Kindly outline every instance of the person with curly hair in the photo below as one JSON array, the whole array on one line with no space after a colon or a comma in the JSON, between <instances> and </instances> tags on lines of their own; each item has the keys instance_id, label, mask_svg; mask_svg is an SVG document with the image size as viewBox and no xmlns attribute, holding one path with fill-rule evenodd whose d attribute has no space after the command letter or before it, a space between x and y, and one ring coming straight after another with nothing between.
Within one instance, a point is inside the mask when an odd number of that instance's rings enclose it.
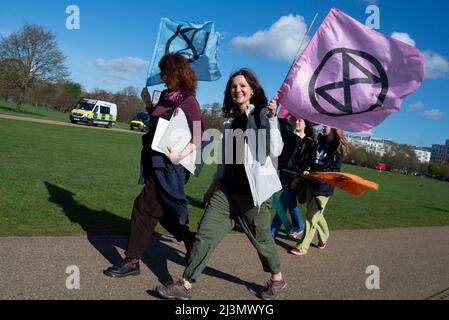
<instances>
[{"instance_id":1,"label":"person with curly hair","mask_svg":"<svg viewBox=\"0 0 449 320\"><path fill-rule=\"evenodd\" d=\"M194 137L194 125L201 125L201 110L195 95L197 83L195 74L189 62L180 54L169 53L162 58L159 64L162 79L168 88L161 93L160 101L155 105L152 104L148 91L145 87L141 95L146 105L150 118L149 130L142 138L143 147L141 154L142 179L144 183L144 188L134 202L132 212L130 233L126 253L126 257L122 263L104 270L104 274L113 277L123 277L140 274L139 261L143 256L155 228L159 223L179 241L183 241L186 247L186 258L190 252L193 242L195 233L190 231L188 225L188 202L184 188L189 174L179 162L200 146L201 137ZM169 146L167 156L150 148L151 147L159 118L169 120L177 108L182 109L186 116L191 134L193 138L184 150L179 153Z\"/></svg>"}]
</instances>

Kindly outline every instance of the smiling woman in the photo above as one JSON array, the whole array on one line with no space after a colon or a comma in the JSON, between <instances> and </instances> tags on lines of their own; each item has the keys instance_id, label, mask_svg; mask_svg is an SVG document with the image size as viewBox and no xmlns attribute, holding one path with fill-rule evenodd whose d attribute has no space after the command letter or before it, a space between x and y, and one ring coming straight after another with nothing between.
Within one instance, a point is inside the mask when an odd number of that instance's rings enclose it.
<instances>
[{"instance_id":1,"label":"smiling woman","mask_svg":"<svg viewBox=\"0 0 449 320\"><path fill-rule=\"evenodd\" d=\"M265 93L254 74L249 69L242 69L230 76L226 88L223 109L225 116L231 118L225 123L221 143L226 152L232 150L232 161L220 164L208 190L203 197L206 208L198 229L188 263L181 279L168 285L156 287L158 294L165 299L174 299L187 300L191 299L191 290L193 285L203 272L216 247L238 222L258 253L264 271L272 275L256 296L267 301L278 298L279 292L287 286L283 277L275 243L270 233L271 207L271 196L282 188L271 158L277 158L282 151L283 143L278 127L278 121L275 115L277 105L273 99L268 107ZM236 139L235 132L253 132L259 137L259 132L267 130L269 136L270 146L265 148L259 146L260 142L250 139ZM270 154L253 159L250 151L257 147L270 150ZM240 160L238 154L243 156Z\"/></svg>"},{"instance_id":2,"label":"smiling woman","mask_svg":"<svg viewBox=\"0 0 449 320\"><path fill-rule=\"evenodd\" d=\"M259 108L266 106L268 102L263 89L254 75L250 70L244 68L237 72L230 78L233 80L228 82L226 87L223 108L224 117L229 118L233 118L244 110L250 103Z\"/></svg>"}]
</instances>

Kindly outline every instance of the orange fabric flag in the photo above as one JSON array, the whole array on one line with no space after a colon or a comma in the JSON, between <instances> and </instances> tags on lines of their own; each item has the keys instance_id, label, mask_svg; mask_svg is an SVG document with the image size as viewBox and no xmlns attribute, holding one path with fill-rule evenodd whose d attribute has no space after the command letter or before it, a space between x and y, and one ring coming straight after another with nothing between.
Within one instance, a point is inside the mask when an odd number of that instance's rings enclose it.
<instances>
[{"instance_id":1,"label":"orange fabric flag","mask_svg":"<svg viewBox=\"0 0 449 320\"><path fill-rule=\"evenodd\" d=\"M338 188L359 197L364 193L371 189L378 190L379 185L378 184L362 178L356 175L349 174L345 173L335 172L313 172L308 175L311 177L317 178L326 182L333 185Z\"/></svg>"}]
</instances>

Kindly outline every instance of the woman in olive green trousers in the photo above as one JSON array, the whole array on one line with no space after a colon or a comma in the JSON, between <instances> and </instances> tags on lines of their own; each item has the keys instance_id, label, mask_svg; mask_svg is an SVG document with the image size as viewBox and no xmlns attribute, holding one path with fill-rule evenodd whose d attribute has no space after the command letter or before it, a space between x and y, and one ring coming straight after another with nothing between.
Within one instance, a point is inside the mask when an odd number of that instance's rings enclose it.
<instances>
[{"instance_id":1,"label":"woman in olive green trousers","mask_svg":"<svg viewBox=\"0 0 449 320\"><path fill-rule=\"evenodd\" d=\"M248 69L242 69L231 76L227 85L223 107L224 116L232 120L225 122L221 145L224 156L232 154L232 161L225 161L220 164L211 186L204 196L204 201L207 205L196 236L188 263L182 278L172 283L155 288L157 292L162 298L185 300L191 299L192 285L202 273L218 244L233 228L237 221L257 251L264 270L272 275L258 295L262 299L275 299L286 285L281 271L280 262L274 240L271 236L271 217L270 212L272 195L282 189L272 158L278 157L282 151L283 143L278 127L276 113L277 103L274 98L267 109L266 106L268 101L262 88L253 74ZM266 139L257 140L249 138L238 139L240 134L245 133L245 137L258 137L261 129L267 130ZM266 155L254 154L256 149L266 151Z\"/></svg>"}]
</instances>

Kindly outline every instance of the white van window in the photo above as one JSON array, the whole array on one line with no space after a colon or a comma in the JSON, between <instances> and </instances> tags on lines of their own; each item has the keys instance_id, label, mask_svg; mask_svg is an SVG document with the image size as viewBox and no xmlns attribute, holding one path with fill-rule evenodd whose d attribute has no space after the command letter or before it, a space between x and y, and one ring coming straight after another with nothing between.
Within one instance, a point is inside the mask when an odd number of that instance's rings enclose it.
<instances>
[{"instance_id":1,"label":"white van window","mask_svg":"<svg viewBox=\"0 0 449 320\"><path fill-rule=\"evenodd\" d=\"M98 111L98 106L96 106L93 111L93 113L97 113Z\"/></svg>"},{"instance_id":2,"label":"white van window","mask_svg":"<svg viewBox=\"0 0 449 320\"><path fill-rule=\"evenodd\" d=\"M93 106L95 105L84 102L81 102L77 105L76 109L80 110L89 111L93 111L91 110L95 107Z\"/></svg>"},{"instance_id":3,"label":"white van window","mask_svg":"<svg viewBox=\"0 0 449 320\"><path fill-rule=\"evenodd\" d=\"M100 106L100 113L103 114L110 114L110 107L102 106Z\"/></svg>"}]
</instances>

